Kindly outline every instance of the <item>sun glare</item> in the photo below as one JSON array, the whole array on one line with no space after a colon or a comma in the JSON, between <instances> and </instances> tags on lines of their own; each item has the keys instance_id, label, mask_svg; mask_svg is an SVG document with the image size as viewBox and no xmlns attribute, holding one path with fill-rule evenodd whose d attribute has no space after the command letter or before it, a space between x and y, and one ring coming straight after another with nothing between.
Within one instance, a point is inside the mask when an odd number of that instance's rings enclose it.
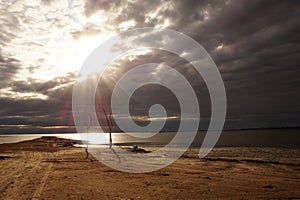
<instances>
[{"instance_id":1,"label":"sun glare","mask_svg":"<svg viewBox=\"0 0 300 200\"><path fill-rule=\"evenodd\" d=\"M111 34L107 34L105 35L99 35L91 37L85 37L78 40L60 41L56 43L48 45L47 50L48 48L48 54L46 58L42 61L45 66L46 67L38 69L28 76L34 79L39 79L37 80L45 81L50 80L56 77L63 76L70 72L74 72L79 71L83 63L90 53L98 46L111 36ZM19 79L23 79L27 77L19 77ZM24 72L27 72L27 69L24 69Z\"/></svg>"}]
</instances>

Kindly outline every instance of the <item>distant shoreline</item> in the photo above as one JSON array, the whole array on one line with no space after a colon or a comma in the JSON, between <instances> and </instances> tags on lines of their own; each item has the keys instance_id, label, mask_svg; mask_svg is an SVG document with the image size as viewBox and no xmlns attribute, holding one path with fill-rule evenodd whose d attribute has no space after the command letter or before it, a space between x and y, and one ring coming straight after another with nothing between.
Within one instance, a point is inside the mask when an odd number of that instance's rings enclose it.
<instances>
[{"instance_id":1,"label":"distant shoreline","mask_svg":"<svg viewBox=\"0 0 300 200\"><path fill-rule=\"evenodd\" d=\"M263 127L261 128L250 128L232 129L223 129L222 132L233 131L243 131L260 130L287 130L300 129L300 127ZM12 132L0 133L0 135L17 134L53 134L77 134L77 132L76 131L72 132L54 132L56 131L50 132L38 132L32 131L34 132L22 132L24 133L18 132ZM160 131L160 133L175 133L178 131ZM200 129L202 130L198 130L198 132L208 131L206 130L208 129ZM116 131L112 132L114 133L124 133L126 132L119 131L120 132Z\"/></svg>"},{"instance_id":2,"label":"distant shoreline","mask_svg":"<svg viewBox=\"0 0 300 200\"><path fill-rule=\"evenodd\" d=\"M300 148L300 129L296 128L292 129L282 129L256 129L224 131L220 136L217 143L214 147L262 147L285 148ZM148 138L136 138L128 135L124 133L113 133L113 143L118 145L127 144L132 144L148 146L156 146L160 147L164 146L172 140L177 132L163 132L157 134L152 137ZM9 143L22 141L37 138L43 136L54 136L62 138L75 139L81 139L85 137L80 135L76 133L42 134L32 134L0 134L0 143ZM190 146L193 147L201 147L204 139L207 133L203 131L199 131L195 138L193 142ZM95 141L100 144L106 144L107 141L99 136L104 133L89 133L89 138L96 138L91 142ZM184 145L180 143L180 139L175 145L179 147Z\"/></svg>"}]
</instances>

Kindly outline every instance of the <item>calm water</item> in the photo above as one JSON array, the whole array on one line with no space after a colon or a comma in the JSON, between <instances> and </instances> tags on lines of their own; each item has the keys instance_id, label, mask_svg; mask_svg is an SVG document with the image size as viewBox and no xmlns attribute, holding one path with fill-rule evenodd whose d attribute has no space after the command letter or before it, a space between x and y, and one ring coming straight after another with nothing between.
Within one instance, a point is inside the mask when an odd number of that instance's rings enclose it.
<instances>
[{"instance_id":1,"label":"calm water","mask_svg":"<svg viewBox=\"0 0 300 200\"><path fill-rule=\"evenodd\" d=\"M216 146L227 147L233 147L237 146L244 147L277 147L296 148L300 148L300 129L267 129L263 130L247 130L227 131L223 131ZM152 137L144 139L136 138L129 136L124 133L113 133L113 143L118 144L130 145L135 144L162 146L168 143L175 135L175 133L160 133ZM0 143L13 143L22 141L35 139L44 136L54 136L62 138L80 140L79 134L0 134ZM89 133L87 138L81 138L84 140L88 140L97 143L103 144L107 143L99 133ZM201 146L203 139L205 135L205 132L199 132L196 137L192 145L193 146ZM104 134L107 139L109 134Z\"/></svg>"},{"instance_id":2,"label":"calm water","mask_svg":"<svg viewBox=\"0 0 300 200\"><path fill-rule=\"evenodd\" d=\"M94 144L107 144L108 142L109 134L105 133L95 133L81 134L73 133L71 134L0 134L0 144L7 143L14 143L29 140L31 140L45 136L53 136L61 138L72 139L76 140L89 141L89 143ZM112 135L113 143L116 144L122 144L127 145L136 144L159 145L163 145L167 143L174 137L175 133L160 133L157 135L153 137L145 139L136 138L131 136L129 136L124 133L113 133ZM105 138L102 137L104 136Z\"/></svg>"}]
</instances>

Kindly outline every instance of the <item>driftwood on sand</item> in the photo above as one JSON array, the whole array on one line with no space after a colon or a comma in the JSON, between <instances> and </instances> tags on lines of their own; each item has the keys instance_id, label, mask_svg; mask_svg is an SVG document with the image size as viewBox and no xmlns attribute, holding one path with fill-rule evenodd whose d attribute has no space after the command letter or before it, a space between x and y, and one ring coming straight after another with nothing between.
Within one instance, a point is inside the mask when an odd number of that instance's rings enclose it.
<instances>
[{"instance_id":1,"label":"driftwood on sand","mask_svg":"<svg viewBox=\"0 0 300 200\"><path fill-rule=\"evenodd\" d=\"M140 147L136 146L138 145L134 145L131 147L121 147L124 149L131 152L138 153L149 153L152 152L144 149L145 148Z\"/></svg>"}]
</instances>

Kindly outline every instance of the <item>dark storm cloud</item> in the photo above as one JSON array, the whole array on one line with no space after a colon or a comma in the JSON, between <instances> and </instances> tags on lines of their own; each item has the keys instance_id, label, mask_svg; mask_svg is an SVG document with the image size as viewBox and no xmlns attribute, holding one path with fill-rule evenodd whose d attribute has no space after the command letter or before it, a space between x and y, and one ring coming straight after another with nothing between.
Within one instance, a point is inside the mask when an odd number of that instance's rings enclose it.
<instances>
[{"instance_id":1,"label":"dark storm cloud","mask_svg":"<svg viewBox=\"0 0 300 200\"><path fill-rule=\"evenodd\" d=\"M0 16L0 23L1 27L0 36L0 89L8 86L15 75L19 70L20 69L22 64L20 60L15 59L13 56L5 54L4 51L5 47L9 45L9 41L10 42L17 37L15 34L21 30L20 25L20 21L18 17L13 13L11 13L5 12L6 7L3 5L1 5Z\"/></svg>"},{"instance_id":2,"label":"dark storm cloud","mask_svg":"<svg viewBox=\"0 0 300 200\"><path fill-rule=\"evenodd\" d=\"M300 106L300 78L300 44L300 26L299 22L300 12L300 3L293 1L267 1L253 1L249 2L243 1L148 1L124 2L117 6L112 6L108 12L120 11L120 15L112 15L109 23L117 25L123 22L132 21L136 23L135 27L157 26L168 19L170 25L168 27L184 33L196 40L208 51L218 66L224 80L227 92L228 102L228 127L285 126L299 126ZM142 42L155 42L154 40L145 40ZM152 19L148 13L155 13ZM277 122L282 118L282 123ZM232 121L238 122L233 125Z\"/></svg>"},{"instance_id":3,"label":"dark storm cloud","mask_svg":"<svg viewBox=\"0 0 300 200\"><path fill-rule=\"evenodd\" d=\"M220 43L224 43L224 48L220 50L211 53L219 66L223 76L227 90L228 98L228 116L239 115L241 120L248 122L254 121L251 126L254 124L264 123L260 126L286 126L284 124L298 126L299 122L300 106L299 102L300 98L298 93L300 85L299 77L300 73L299 65L300 61L299 56L300 49L299 44L299 26L296 19L299 17L299 7L291 2L257 2L256 4L250 5L247 9L243 9L244 4L240 3L235 4L227 11L225 10L214 20L216 25L210 25L209 28L213 32L219 33L221 39ZM278 123L280 118L285 118L282 123ZM290 113L288 118L285 113ZM222 21L218 25L216 21ZM208 49L212 49L208 44ZM289 118L291 122L287 122ZM201 40L201 35L198 40Z\"/></svg>"},{"instance_id":4,"label":"dark storm cloud","mask_svg":"<svg viewBox=\"0 0 300 200\"><path fill-rule=\"evenodd\" d=\"M71 105L72 93L73 86L72 85L62 88L53 92L48 100L32 99L28 100L22 99L0 98L1 109L0 116L1 116L0 121L2 128L0 128L0 133L10 133L8 132L16 133L20 132L19 127L21 127L23 132L33 133L34 132L38 133L43 132L74 132L73 125L73 121ZM60 127L56 128L58 126L70 126L69 128L65 128L61 129ZM52 129L45 129L42 127L52 127ZM2 127L6 125L8 127Z\"/></svg>"},{"instance_id":5,"label":"dark storm cloud","mask_svg":"<svg viewBox=\"0 0 300 200\"><path fill-rule=\"evenodd\" d=\"M0 98L1 111L0 114L0 123L2 127L0 127L0 133L11 133L26 132L30 133L34 132L38 133L45 132L74 132L73 123L72 111L71 107L73 84L76 74L74 73L70 73L63 77L58 77L52 80L44 82L40 82L33 80L26 82L15 81L11 83L11 87L12 91L25 93L27 92L46 95L48 97L46 100L36 99L30 99L12 98L4 97ZM68 128L61 128L61 126L71 126ZM45 127L50 127L46 129Z\"/></svg>"},{"instance_id":6,"label":"dark storm cloud","mask_svg":"<svg viewBox=\"0 0 300 200\"><path fill-rule=\"evenodd\" d=\"M67 85L68 84L73 84L74 80L76 76L76 73L69 73L65 76L61 77L57 77L51 80L43 82L36 80L32 79L25 81L14 81L11 85L12 91L17 92L34 92L52 96L52 90L55 91L55 88L58 87L63 87Z\"/></svg>"},{"instance_id":7,"label":"dark storm cloud","mask_svg":"<svg viewBox=\"0 0 300 200\"><path fill-rule=\"evenodd\" d=\"M15 74L17 73L20 68L20 62L17 60L13 58L7 58L2 56L0 50L0 72L1 70L0 77L0 89L3 88L7 87L10 83Z\"/></svg>"},{"instance_id":8,"label":"dark storm cloud","mask_svg":"<svg viewBox=\"0 0 300 200\"><path fill-rule=\"evenodd\" d=\"M95 102L105 103L105 109L110 110L111 94L121 76L138 65L149 63L158 63L169 66L174 66L174 69L178 70L189 81L195 92L199 100L199 104L201 112L201 117L200 128L203 129L207 128L208 121L207 119L210 115L210 101L207 89L201 77L193 67L193 66L183 59L174 54L165 51L157 50L152 51L142 55L130 56L115 60L110 67L109 66L103 75L106 79L102 81L101 80L98 86L98 94ZM150 122L147 120L150 107L155 104L161 104L166 110L169 118L167 119L163 130L175 131L179 126L179 122L181 114L179 103L174 93L172 93L169 89L156 84L148 84L150 85L145 85L137 89L131 97L129 108L131 116L136 123L140 125L145 125ZM184 90L188 89L180 83L172 78L172 74L157 69L156 71L148 71L150 72L143 71L141 74L135 73L135 77L144 76L144 73L149 73L155 79L158 74L163 77L174 86L176 85L177 90ZM129 116L115 116L123 121L128 120Z\"/></svg>"}]
</instances>

